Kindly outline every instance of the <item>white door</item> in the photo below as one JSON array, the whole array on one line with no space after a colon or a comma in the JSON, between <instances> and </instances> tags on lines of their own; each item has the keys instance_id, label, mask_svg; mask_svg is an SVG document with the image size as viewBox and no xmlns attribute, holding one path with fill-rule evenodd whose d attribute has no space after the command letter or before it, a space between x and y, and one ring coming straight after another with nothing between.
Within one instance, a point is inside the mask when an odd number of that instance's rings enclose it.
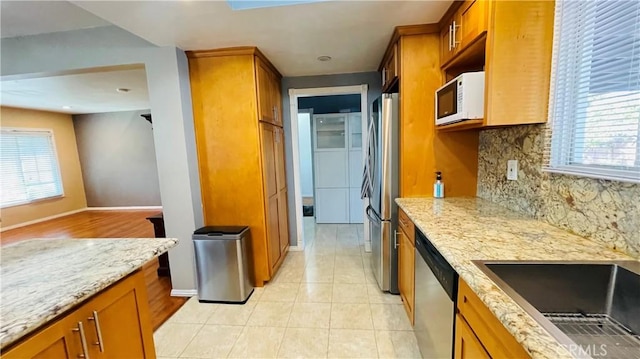
<instances>
[{"instance_id":1,"label":"white door","mask_svg":"<svg viewBox=\"0 0 640 359\"><path fill-rule=\"evenodd\" d=\"M348 128L349 134L349 139L348 143L349 151L348 165L349 169L349 213L350 223L364 223L364 206L363 201L360 196L364 165L363 164L362 141L362 118L361 113L351 113L349 116L349 124Z\"/></svg>"}]
</instances>

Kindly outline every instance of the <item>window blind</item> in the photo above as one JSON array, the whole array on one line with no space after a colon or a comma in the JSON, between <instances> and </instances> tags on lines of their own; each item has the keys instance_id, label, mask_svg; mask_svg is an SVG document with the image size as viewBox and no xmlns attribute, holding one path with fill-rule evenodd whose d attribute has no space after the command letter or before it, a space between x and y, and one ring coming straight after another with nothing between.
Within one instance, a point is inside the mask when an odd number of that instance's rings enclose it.
<instances>
[{"instance_id":1,"label":"window blind","mask_svg":"<svg viewBox=\"0 0 640 359\"><path fill-rule=\"evenodd\" d=\"M587 1L556 1L556 8L549 112L551 139L547 144L546 152L548 161L545 171L633 182L640 182L640 1L591 0Z\"/></svg>"},{"instance_id":2,"label":"window blind","mask_svg":"<svg viewBox=\"0 0 640 359\"><path fill-rule=\"evenodd\" d=\"M11 129L1 129L0 134L0 185L0 206L5 207L22 204L41 199L63 195L63 190L56 153L53 140L53 135L51 131L42 131Z\"/></svg>"}]
</instances>

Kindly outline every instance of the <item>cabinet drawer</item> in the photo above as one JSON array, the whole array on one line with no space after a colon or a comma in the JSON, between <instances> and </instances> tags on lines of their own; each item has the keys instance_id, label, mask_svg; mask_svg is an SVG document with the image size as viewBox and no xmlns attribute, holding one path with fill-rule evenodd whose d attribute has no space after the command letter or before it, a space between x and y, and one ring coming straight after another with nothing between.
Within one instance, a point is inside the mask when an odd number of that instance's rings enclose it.
<instances>
[{"instance_id":1,"label":"cabinet drawer","mask_svg":"<svg viewBox=\"0 0 640 359\"><path fill-rule=\"evenodd\" d=\"M400 228L404 231L408 238L410 243L415 246L415 228L414 224L407 215L402 209L398 208L398 224Z\"/></svg>"},{"instance_id":2,"label":"cabinet drawer","mask_svg":"<svg viewBox=\"0 0 640 359\"><path fill-rule=\"evenodd\" d=\"M459 280L458 300L457 305L459 312L469 325L491 357L496 358L529 358L531 357L484 304L480 299L463 280Z\"/></svg>"}]
</instances>

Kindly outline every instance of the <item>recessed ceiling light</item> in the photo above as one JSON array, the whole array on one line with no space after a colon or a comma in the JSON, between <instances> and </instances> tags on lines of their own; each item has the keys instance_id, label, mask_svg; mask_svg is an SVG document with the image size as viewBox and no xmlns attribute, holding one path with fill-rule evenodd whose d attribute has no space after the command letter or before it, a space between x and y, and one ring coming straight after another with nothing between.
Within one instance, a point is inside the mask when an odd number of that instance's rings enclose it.
<instances>
[{"instance_id":1,"label":"recessed ceiling light","mask_svg":"<svg viewBox=\"0 0 640 359\"><path fill-rule=\"evenodd\" d=\"M127 88L117 88L116 91L122 93L126 93L131 91L131 89Z\"/></svg>"},{"instance_id":2,"label":"recessed ceiling light","mask_svg":"<svg viewBox=\"0 0 640 359\"><path fill-rule=\"evenodd\" d=\"M64 109L70 109L73 107L71 106L66 105L61 107Z\"/></svg>"},{"instance_id":3,"label":"recessed ceiling light","mask_svg":"<svg viewBox=\"0 0 640 359\"><path fill-rule=\"evenodd\" d=\"M317 59L318 61L325 62L329 61L333 58L329 56L324 55L326 56L319 56Z\"/></svg>"}]
</instances>

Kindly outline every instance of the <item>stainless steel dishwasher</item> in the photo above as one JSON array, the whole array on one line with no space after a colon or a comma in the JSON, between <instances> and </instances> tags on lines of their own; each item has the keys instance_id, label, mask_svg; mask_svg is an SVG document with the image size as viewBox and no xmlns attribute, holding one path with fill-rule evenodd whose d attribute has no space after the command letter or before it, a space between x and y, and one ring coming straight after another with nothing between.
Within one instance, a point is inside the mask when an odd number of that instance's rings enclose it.
<instances>
[{"instance_id":1,"label":"stainless steel dishwasher","mask_svg":"<svg viewBox=\"0 0 640 359\"><path fill-rule=\"evenodd\" d=\"M431 243L423 233L416 229L415 244L415 320L414 331L423 358L453 358L453 346L455 309L458 281L458 275L446 260Z\"/></svg>"}]
</instances>

